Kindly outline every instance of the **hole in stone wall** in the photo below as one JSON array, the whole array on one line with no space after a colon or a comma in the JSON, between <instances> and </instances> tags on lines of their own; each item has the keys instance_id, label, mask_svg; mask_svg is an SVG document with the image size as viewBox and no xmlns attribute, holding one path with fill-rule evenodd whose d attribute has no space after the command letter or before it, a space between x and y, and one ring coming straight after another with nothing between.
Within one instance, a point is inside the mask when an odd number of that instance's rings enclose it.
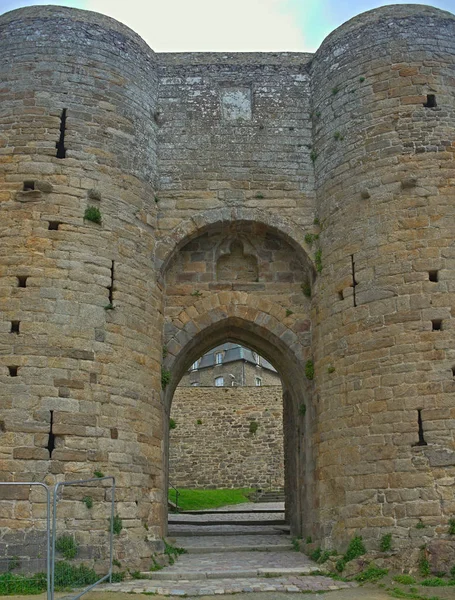
<instances>
[{"instance_id":1,"label":"hole in stone wall","mask_svg":"<svg viewBox=\"0 0 455 600\"><path fill-rule=\"evenodd\" d=\"M338 292L338 296L339 300L344 300L344 295L343 290L339 290Z\"/></svg>"},{"instance_id":2,"label":"hole in stone wall","mask_svg":"<svg viewBox=\"0 0 455 600\"><path fill-rule=\"evenodd\" d=\"M26 288L27 286L27 281L28 277L26 276L17 276L18 283L18 287L22 288Z\"/></svg>"},{"instance_id":3,"label":"hole in stone wall","mask_svg":"<svg viewBox=\"0 0 455 600\"><path fill-rule=\"evenodd\" d=\"M5 432L5 425L4 421L0 421L0 432Z\"/></svg>"},{"instance_id":4,"label":"hole in stone wall","mask_svg":"<svg viewBox=\"0 0 455 600\"><path fill-rule=\"evenodd\" d=\"M108 295L109 303L111 306L113 303L114 280L115 278L115 261L111 261L111 280L109 288L108 286L109 297Z\"/></svg>"},{"instance_id":5,"label":"hole in stone wall","mask_svg":"<svg viewBox=\"0 0 455 600\"><path fill-rule=\"evenodd\" d=\"M49 457L51 458L52 457L52 453L55 448L55 436L53 433L53 412L55 411L50 411L50 425L48 443L46 447L49 452Z\"/></svg>"},{"instance_id":6,"label":"hole in stone wall","mask_svg":"<svg viewBox=\"0 0 455 600\"><path fill-rule=\"evenodd\" d=\"M11 321L11 328L10 332L13 333L19 334L20 332L20 321Z\"/></svg>"},{"instance_id":7,"label":"hole in stone wall","mask_svg":"<svg viewBox=\"0 0 455 600\"><path fill-rule=\"evenodd\" d=\"M351 264L352 278L353 298L353 306L355 307L357 306L356 301L356 290L357 282L355 278L355 266L354 255L351 255Z\"/></svg>"},{"instance_id":8,"label":"hole in stone wall","mask_svg":"<svg viewBox=\"0 0 455 600\"><path fill-rule=\"evenodd\" d=\"M48 226L48 230L58 230L61 223L57 221L50 221Z\"/></svg>"},{"instance_id":9,"label":"hole in stone wall","mask_svg":"<svg viewBox=\"0 0 455 600\"><path fill-rule=\"evenodd\" d=\"M60 135L59 140L56 144L57 152L56 157L61 159L66 157L65 138L66 123L67 113L67 109L63 109L60 120Z\"/></svg>"},{"instance_id":10,"label":"hole in stone wall","mask_svg":"<svg viewBox=\"0 0 455 600\"><path fill-rule=\"evenodd\" d=\"M418 433L419 439L417 443L413 445L415 446L426 446L427 442L425 441L423 427L422 413L422 409L417 409L418 415Z\"/></svg>"},{"instance_id":11,"label":"hole in stone wall","mask_svg":"<svg viewBox=\"0 0 455 600\"><path fill-rule=\"evenodd\" d=\"M111 439L118 439L118 429L116 428L111 428L110 431L110 435Z\"/></svg>"},{"instance_id":12,"label":"hole in stone wall","mask_svg":"<svg viewBox=\"0 0 455 600\"><path fill-rule=\"evenodd\" d=\"M18 375L18 366L8 366L9 375L12 377L17 377Z\"/></svg>"},{"instance_id":13,"label":"hole in stone wall","mask_svg":"<svg viewBox=\"0 0 455 600\"><path fill-rule=\"evenodd\" d=\"M424 107L428 108L432 108L437 107L436 98L437 97L433 94L428 94L427 97L427 101L428 102L424 103Z\"/></svg>"},{"instance_id":14,"label":"hole in stone wall","mask_svg":"<svg viewBox=\"0 0 455 600\"><path fill-rule=\"evenodd\" d=\"M35 190L35 182L30 180L26 181L24 181L23 186L23 191L31 191Z\"/></svg>"},{"instance_id":15,"label":"hole in stone wall","mask_svg":"<svg viewBox=\"0 0 455 600\"><path fill-rule=\"evenodd\" d=\"M432 330L434 331L438 331L442 330L442 319L433 319L432 322Z\"/></svg>"},{"instance_id":16,"label":"hole in stone wall","mask_svg":"<svg viewBox=\"0 0 455 600\"><path fill-rule=\"evenodd\" d=\"M429 281L434 282L438 282L438 271L436 270L432 270L430 271L429 272Z\"/></svg>"},{"instance_id":17,"label":"hole in stone wall","mask_svg":"<svg viewBox=\"0 0 455 600\"><path fill-rule=\"evenodd\" d=\"M452 368L452 375L454 378L455 380L455 366L453 367Z\"/></svg>"}]
</instances>

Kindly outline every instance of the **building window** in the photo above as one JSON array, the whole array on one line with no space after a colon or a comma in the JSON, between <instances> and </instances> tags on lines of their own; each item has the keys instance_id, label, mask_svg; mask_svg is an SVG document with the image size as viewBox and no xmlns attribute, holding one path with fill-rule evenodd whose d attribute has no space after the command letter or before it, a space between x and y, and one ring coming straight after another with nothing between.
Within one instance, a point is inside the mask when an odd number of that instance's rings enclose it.
<instances>
[{"instance_id":1,"label":"building window","mask_svg":"<svg viewBox=\"0 0 455 600\"><path fill-rule=\"evenodd\" d=\"M257 366L261 366L261 356L259 354L255 353L253 353L254 358Z\"/></svg>"},{"instance_id":2,"label":"building window","mask_svg":"<svg viewBox=\"0 0 455 600\"><path fill-rule=\"evenodd\" d=\"M198 369L199 361L198 359L197 361L196 361L192 364L191 369L193 371Z\"/></svg>"},{"instance_id":3,"label":"building window","mask_svg":"<svg viewBox=\"0 0 455 600\"><path fill-rule=\"evenodd\" d=\"M223 387L224 385L224 378L222 377L219 377L215 378L215 386L218 387Z\"/></svg>"},{"instance_id":4,"label":"building window","mask_svg":"<svg viewBox=\"0 0 455 600\"><path fill-rule=\"evenodd\" d=\"M255 380L255 385L258 386L262 386L262 379L258 377L256 377Z\"/></svg>"},{"instance_id":5,"label":"building window","mask_svg":"<svg viewBox=\"0 0 455 600\"><path fill-rule=\"evenodd\" d=\"M221 365L223 362L223 353L220 352L215 354L215 364L217 365Z\"/></svg>"}]
</instances>

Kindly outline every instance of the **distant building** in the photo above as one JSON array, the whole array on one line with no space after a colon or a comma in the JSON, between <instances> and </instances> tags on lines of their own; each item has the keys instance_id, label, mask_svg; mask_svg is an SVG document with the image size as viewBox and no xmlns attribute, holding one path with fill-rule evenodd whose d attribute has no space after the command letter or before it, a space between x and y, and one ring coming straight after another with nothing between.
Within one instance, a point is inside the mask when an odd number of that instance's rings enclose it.
<instances>
[{"instance_id":1,"label":"distant building","mask_svg":"<svg viewBox=\"0 0 455 600\"><path fill-rule=\"evenodd\" d=\"M280 376L272 364L255 352L238 344L230 343L225 343L211 350L191 365L188 371L183 377L179 385L183 387L195 386L208 387L233 387L237 386L246 387L274 386L281 385Z\"/></svg>"}]
</instances>

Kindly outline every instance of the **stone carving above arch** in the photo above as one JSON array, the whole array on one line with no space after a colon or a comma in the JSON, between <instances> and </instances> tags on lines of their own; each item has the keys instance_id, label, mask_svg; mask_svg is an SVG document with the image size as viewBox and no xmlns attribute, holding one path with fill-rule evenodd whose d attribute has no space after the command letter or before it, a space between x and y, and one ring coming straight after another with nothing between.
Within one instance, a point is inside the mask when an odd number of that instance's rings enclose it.
<instances>
[{"instance_id":1,"label":"stone carving above arch","mask_svg":"<svg viewBox=\"0 0 455 600\"><path fill-rule=\"evenodd\" d=\"M237 224L241 228L242 223L254 223L259 226L266 227L276 235L287 241L301 259L302 263L307 265L312 274L315 275L316 271L312 255L312 249L305 241L305 233L302 228L288 220L264 210L237 207L231 208L208 210L185 221L168 233L164 235L162 239L157 242L155 250L155 261L157 268L163 276L176 253L188 242L210 230L217 230L222 231L228 225Z\"/></svg>"},{"instance_id":2,"label":"stone carving above arch","mask_svg":"<svg viewBox=\"0 0 455 600\"><path fill-rule=\"evenodd\" d=\"M258 258L251 253L247 253L244 242L237 238L233 240L226 240L222 245L224 251L221 252L216 264L216 275L217 281L255 282L258 282Z\"/></svg>"}]
</instances>

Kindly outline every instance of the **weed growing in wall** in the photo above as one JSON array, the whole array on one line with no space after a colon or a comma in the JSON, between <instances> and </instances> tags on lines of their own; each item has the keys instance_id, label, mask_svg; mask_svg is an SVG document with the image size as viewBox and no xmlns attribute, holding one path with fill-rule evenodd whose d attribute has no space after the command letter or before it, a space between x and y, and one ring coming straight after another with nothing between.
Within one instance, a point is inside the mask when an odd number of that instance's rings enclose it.
<instances>
[{"instance_id":1,"label":"weed growing in wall","mask_svg":"<svg viewBox=\"0 0 455 600\"><path fill-rule=\"evenodd\" d=\"M366 553L366 549L363 542L362 536L355 536L351 541L346 552L344 556L344 561L348 562L365 554Z\"/></svg>"},{"instance_id":2,"label":"weed growing in wall","mask_svg":"<svg viewBox=\"0 0 455 600\"><path fill-rule=\"evenodd\" d=\"M55 548L59 552L63 555L65 559L70 560L76 557L78 553L78 545L73 536L69 534L65 534L56 539Z\"/></svg>"},{"instance_id":3,"label":"weed growing in wall","mask_svg":"<svg viewBox=\"0 0 455 600\"><path fill-rule=\"evenodd\" d=\"M176 421L172 418L170 418L169 421L169 429L171 430L176 429L177 425Z\"/></svg>"},{"instance_id":4,"label":"weed growing in wall","mask_svg":"<svg viewBox=\"0 0 455 600\"><path fill-rule=\"evenodd\" d=\"M312 150L310 154L310 158L313 163L315 162L318 156L318 155L315 150Z\"/></svg>"},{"instance_id":5,"label":"weed growing in wall","mask_svg":"<svg viewBox=\"0 0 455 600\"><path fill-rule=\"evenodd\" d=\"M419 572L422 577L428 577L430 574L430 565L426 554L426 550L425 547L421 549L421 554L418 563Z\"/></svg>"},{"instance_id":6,"label":"weed growing in wall","mask_svg":"<svg viewBox=\"0 0 455 600\"><path fill-rule=\"evenodd\" d=\"M322 250L320 249L318 249L315 254L315 259L316 269L319 273L322 272Z\"/></svg>"},{"instance_id":7,"label":"weed growing in wall","mask_svg":"<svg viewBox=\"0 0 455 600\"><path fill-rule=\"evenodd\" d=\"M113 520L113 532L115 535L119 535L123 527L122 519L118 515L114 515ZM110 517L109 519L109 524L110 522Z\"/></svg>"},{"instance_id":8,"label":"weed growing in wall","mask_svg":"<svg viewBox=\"0 0 455 600\"><path fill-rule=\"evenodd\" d=\"M451 518L449 521L449 525L448 532L450 535L455 535L455 518Z\"/></svg>"},{"instance_id":9,"label":"weed growing in wall","mask_svg":"<svg viewBox=\"0 0 455 600\"><path fill-rule=\"evenodd\" d=\"M387 552L391 550L392 548L392 535L393 534L389 533L382 536L380 543L380 550L383 552Z\"/></svg>"},{"instance_id":10,"label":"weed growing in wall","mask_svg":"<svg viewBox=\"0 0 455 600\"><path fill-rule=\"evenodd\" d=\"M88 509L91 509L93 506L93 498L89 496L85 496L82 500L82 501Z\"/></svg>"},{"instance_id":11,"label":"weed growing in wall","mask_svg":"<svg viewBox=\"0 0 455 600\"><path fill-rule=\"evenodd\" d=\"M259 425L257 421L251 421L249 427L249 431L251 434L255 434L257 432Z\"/></svg>"},{"instance_id":12,"label":"weed growing in wall","mask_svg":"<svg viewBox=\"0 0 455 600\"><path fill-rule=\"evenodd\" d=\"M104 473L99 470L95 470L94 473L94 477L101 478L103 478L104 477Z\"/></svg>"},{"instance_id":13,"label":"weed growing in wall","mask_svg":"<svg viewBox=\"0 0 455 600\"><path fill-rule=\"evenodd\" d=\"M311 285L308 283L310 282L306 282L301 284L301 288L303 293L306 297L311 297Z\"/></svg>"},{"instance_id":14,"label":"weed growing in wall","mask_svg":"<svg viewBox=\"0 0 455 600\"><path fill-rule=\"evenodd\" d=\"M308 360L305 365L305 375L307 379L312 380L313 380L314 376L314 364L312 360Z\"/></svg>"},{"instance_id":15,"label":"weed growing in wall","mask_svg":"<svg viewBox=\"0 0 455 600\"><path fill-rule=\"evenodd\" d=\"M163 391L169 383L171 378L171 372L163 367L161 370L161 384Z\"/></svg>"},{"instance_id":16,"label":"weed growing in wall","mask_svg":"<svg viewBox=\"0 0 455 600\"><path fill-rule=\"evenodd\" d=\"M101 219L102 221L101 214L99 208L92 206L88 206L90 207L87 207L84 214L84 218L85 220L93 222L97 224L101 224Z\"/></svg>"}]
</instances>

